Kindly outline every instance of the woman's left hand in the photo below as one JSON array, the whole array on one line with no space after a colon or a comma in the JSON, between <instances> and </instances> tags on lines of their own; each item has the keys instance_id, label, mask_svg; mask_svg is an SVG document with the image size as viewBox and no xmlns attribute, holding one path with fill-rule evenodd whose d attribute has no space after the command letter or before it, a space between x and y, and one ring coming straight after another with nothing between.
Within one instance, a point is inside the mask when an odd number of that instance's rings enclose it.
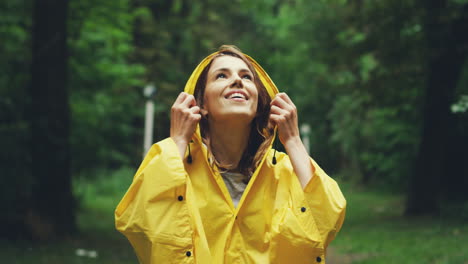
<instances>
[{"instance_id":1,"label":"woman's left hand","mask_svg":"<svg viewBox=\"0 0 468 264\"><path fill-rule=\"evenodd\" d=\"M286 93L278 93L275 97L271 102L270 119L273 123L277 126L280 140L282 144L286 147L291 140L295 141L300 140L300 135L298 126L298 122L297 111L296 107L292 101Z\"/></svg>"},{"instance_id":2,"label":"woman's left hand","mask_svg":"<svg viewBox=\"0 0 468 264\"><path fill-rule=\"evenodd\" d=\"M286 93L280 93L275 96L271 103L270 119L277 127L280 140L287 152L295 172L303 188L305 188L308 183L313 176L313 167L306 149L301 140L298 125L298 119L296 106L294 104Z\"/></svg>"}]
</instances>

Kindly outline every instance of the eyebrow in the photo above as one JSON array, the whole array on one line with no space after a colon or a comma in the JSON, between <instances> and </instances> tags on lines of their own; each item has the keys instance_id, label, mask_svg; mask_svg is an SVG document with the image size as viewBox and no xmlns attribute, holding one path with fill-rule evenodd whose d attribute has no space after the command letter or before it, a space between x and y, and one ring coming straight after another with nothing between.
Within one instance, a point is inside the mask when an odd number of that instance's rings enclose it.
<instances>
[{"instance_id":1,"label":"eyebrow","mask_svg":"<svg viewBox=\"0 0 468 264\"><path fill-rule=\"evenodd\" d=\"M231 70L227 68L220 68L215 70L212 72L217 72L219 71L226 72L224 71L228 72ZM250 69L246 68L244 68L239 71L241 72L247 72L251 73Z\"/></svg>"}]
</instances>

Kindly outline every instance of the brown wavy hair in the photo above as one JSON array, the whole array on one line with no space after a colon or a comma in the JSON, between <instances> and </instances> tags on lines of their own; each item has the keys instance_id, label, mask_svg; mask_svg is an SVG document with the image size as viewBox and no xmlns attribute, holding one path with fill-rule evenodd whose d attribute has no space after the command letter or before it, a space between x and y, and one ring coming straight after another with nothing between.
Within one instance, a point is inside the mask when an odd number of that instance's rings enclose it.
<instances>
[{"instance_id":1,"label":"brown wavy hair","mask_svg":"<svg viewBox=\"0 0 468 264\"><path fill-rule=\"evenodd\" d=\"M222 45L219 49L218 53L214 56L210 63L204 68L197 81L194 93L198 106L203 107L204 101L204 96L208 72L214 60L222 56L232 56L240 59L246 63L253 75L253 80L258 92L257 114L252 123L247 146L239 162L237 168L245 177L245 182L249 181L253 173L258 166L268 149L273 138L273 130L269 125L270 105L271 99L264 85L261 81L252 63L237 47L230 45ZM235 169L232 164L222 164L218 162L212 153L210 143L210 138L208 121L206 117L202 116L200 124L201 135L205 144L208 148L208 152L210 164L226 170Z\"/></svg>"}]
</instances>

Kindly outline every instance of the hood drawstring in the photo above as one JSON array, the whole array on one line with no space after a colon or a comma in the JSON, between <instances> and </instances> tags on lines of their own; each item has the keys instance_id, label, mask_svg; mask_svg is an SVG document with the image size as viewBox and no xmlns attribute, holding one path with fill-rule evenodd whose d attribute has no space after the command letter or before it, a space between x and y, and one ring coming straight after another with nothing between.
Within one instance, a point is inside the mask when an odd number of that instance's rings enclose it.
<instances>
[{"instance_id":1,"label":"hood drawstring","mask_svg":"<svg viewBox=\"0 0 468 264\"><path fill-rule=\"evenodd\" d=\"M192 164L193 159L192 158L190 148L190 144L192 141L187 145L188 147L188 151L187 162L190 164Z\"/></svg>"},{"instance_id":2,"label":"hood drawstring","mask_svg":"<svg viewBox=\"0 0 468 264\"><path fill-rule=\"evenodd\" d=\"M272 160L272 164L275 165L277 164L276 155L277 143L276 136L275 134L273 146L274 148L274 154Z\"/></svg>"}]
</instances>

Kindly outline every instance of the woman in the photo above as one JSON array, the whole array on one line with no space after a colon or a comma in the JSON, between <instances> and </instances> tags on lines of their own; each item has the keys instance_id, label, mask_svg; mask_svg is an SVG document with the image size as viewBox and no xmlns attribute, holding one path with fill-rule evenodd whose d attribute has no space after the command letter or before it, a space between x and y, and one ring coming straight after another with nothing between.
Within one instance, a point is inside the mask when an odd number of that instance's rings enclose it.
<instances>
[{"instance_id":1,"label":"woman","mask_svg":"<svg viewBox=\"0 0 468 264\"><path fill-rule=\"evenodd\" d=\"M178 96L171 110L171 137L153 145L137 172L128 191L116 209L116 226L131 242L141 263L325 263L325 250L343 224L346 203L335 181L328 177L318 165L308 156L299 136L296 107L285 93L280 93L266 73L255 61L232 46L222 46L220 50L205 58L195 70L186 84L185 91ZM277 152L271 148L276 132L289 155Z\"/></svg>"}]
</instances>

